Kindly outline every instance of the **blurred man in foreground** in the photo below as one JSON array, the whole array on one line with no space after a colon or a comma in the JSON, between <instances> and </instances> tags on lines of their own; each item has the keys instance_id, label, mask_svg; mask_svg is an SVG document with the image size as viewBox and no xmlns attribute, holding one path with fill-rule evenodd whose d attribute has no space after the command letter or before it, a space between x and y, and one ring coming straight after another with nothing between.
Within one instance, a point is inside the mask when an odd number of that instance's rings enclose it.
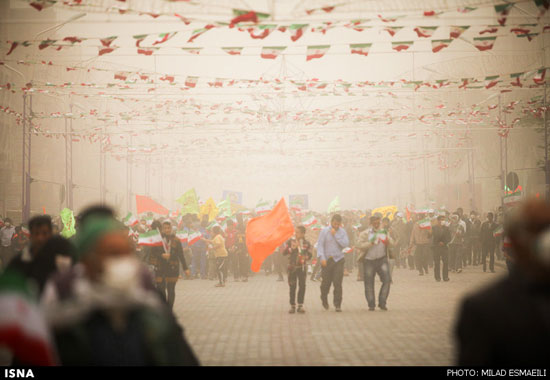
<instances>
[{"instance_id":1,"label":"blurred man in foreground","mask_svg":"<svg viewBox=\"0 0 550 380\"><path fill-rule=\"evenodd\" d=\"M47 284L42 301L47 321L52 330L61 365L133 366L150 365L197 365L198 361L184 339L183 332L170 310L155 291L149 272L140 263L133 253L131 245L122 225L111 217L93 216L79 229L75 239L80 261L70 270L53 277Z\"/></svg>"},{"instance_id":2,"label":"blurred man in foreground","mask_svg":"<svg viewBox=\"0 0 550 380\"><path fill-rule=\"evenodd\" d=\"M455 333L458 341L458 365L463 366L508 367L525 366L548 366L548 343L550 339L550 205L544 201L532 200L521 206L517 214L510 217L506 224L506 235L510 238L511 250L514 257L514 263L509 276L490 286L476 294L465 299L462 305Z\"/></svg>"}]
</instances>

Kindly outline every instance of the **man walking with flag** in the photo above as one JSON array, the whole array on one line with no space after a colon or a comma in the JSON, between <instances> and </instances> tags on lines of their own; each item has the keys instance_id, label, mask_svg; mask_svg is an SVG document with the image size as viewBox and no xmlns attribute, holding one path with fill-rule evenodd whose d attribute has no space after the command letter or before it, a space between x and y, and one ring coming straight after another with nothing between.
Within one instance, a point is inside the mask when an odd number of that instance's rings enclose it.
<instances>
[{"instance_id":1,"label":"man walking with flag","mask_svg":"<svg viewBox=\"0 0 550 380\"><path fill-rule=\"evenodd\" d=\"M292 314L296 312L296 289L298 284L298 313L305 313L303 306L305 294L307 271L307 261L312 258L311 245L305 238L306 230L304 226L298 226L295 231L295 238L290 240L287 244L283 254L289 256L288 277L288 281L290 289L290 303L291 307L289 311Z\"/></svg>"},{"instance_id":2,"label":"man walking with flag","mask_svg":"<svg viewBox=\"0 0 550 380\"><path fill-rule=\"evenodd\" d=\"M410 239L410 244L411 248L416 248L414 253L416 265L420 276L424 276L424 273L428 274L428 255L430 254L431 238L431 221L427 218L421 219L420 213L416 215L417 220L413 226Z\"/></svg>"},{"instance_id":3,"label":"man walking with flag","mask_svg":"<svg viewBox=\"0 0 550 380\"><path fill-rule=\"evenodd\" d=\"M389 235L387 231L381 228L381 220L379 216L375 215L370 218L371 227L361 233L359 240L355 245L365 253L363 258L365 295L368 305L370 311L374 311L376 303L374 291L374 282L375 276L377 273L382 283L379 294L378 301L378 307L382 310L387 311L386 304L390 289L391 280L388 256Z\"/></svg>"},{"instance_id":4,"label":"man walking with flag","mask_svg":"<svg viewBox=\"0 0 550 380\"><path fill-rule=\"evenodd\" d=\"M330 226L324 227L319 236L317 244L317 254L322 266L321 298L323 307L327 310L329 309L328 298L328 294L332 284L334 287L333 298L334 305L337 312L341 312L341 306L343 295L342 284L344 272L344 253L341 251L349 246L349 240L345 230L341 227L342 223L342 218L338 213L332 216Z\"/></svg>"}]
</instances>

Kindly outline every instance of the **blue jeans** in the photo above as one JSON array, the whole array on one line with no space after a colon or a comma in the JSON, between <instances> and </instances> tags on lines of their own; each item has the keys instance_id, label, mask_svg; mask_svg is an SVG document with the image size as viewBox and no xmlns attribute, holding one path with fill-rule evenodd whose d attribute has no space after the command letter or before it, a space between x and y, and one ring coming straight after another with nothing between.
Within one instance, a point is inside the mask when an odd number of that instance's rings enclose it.
<instances>
[{"instance_id":1,"label":"blue jeans","mask_svg":"<svg viewBox=\"0 0 550 380\"><path fill-rule=\"evenodd\" d=\"M391 277L390 275L389 264L387 257L383 257L375 260L364 260L364 277L365 295L369 308L374 308L376 304L374 290L374 282L375 276L377 273L382 283L379 294L379 300L378 302L379 306L386 306L386 302L389 294Z\"/></svg>"},{"instance_id":2,"label":"blue jeans","mask_svg":"<svg viewBox=\"0 0 550 380\"><path fill-rule=\"evenodd\" d=\"M207 275L206 266L207 259L205 250L200 250L196 249L192 251L192 259L191 272L193 276L199 275L199 270L201 278L206 278Z\"/></svg>"}]
</instances>

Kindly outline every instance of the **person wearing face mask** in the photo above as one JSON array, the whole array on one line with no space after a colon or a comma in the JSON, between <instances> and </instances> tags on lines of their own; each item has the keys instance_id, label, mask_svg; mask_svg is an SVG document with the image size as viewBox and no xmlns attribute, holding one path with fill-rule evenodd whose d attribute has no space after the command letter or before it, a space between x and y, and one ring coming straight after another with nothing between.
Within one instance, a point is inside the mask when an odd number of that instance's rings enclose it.
<instances>
[{"instance_id":1,"label":"person wearing face mask","mask_svg":"<svg viewBox=\"0 0 550 380\"><path fill-rule=\"evenodd\" d=\"M79 230L75 239L79 261L74 267L51 278L47 283L41 302L48 325L52 331L60 365L117 366L188 365L199 365L198 360L185 340L182 330L170 309L156 291L149 273L136 257L121 223L110 217L92 217Z\"/></svg>"},{"instance_id":2,"label":"person wearing face mask","mask_svg":"<svg viewBox=\"0 0 550 380\"><path fill-rule=\"evenodd\" d=\"M504 276L494 283L463 300L455 328L455 335L458 345L457 365L467 367L479 366L489 368L548 368L548 342L550 338L550 233L550 205L543 200L533 199L520 206L516 215L510 215L505 222L504 236L509 237L510 253L513 257L514 263L508 276Z\"/></svg>"}]
</instances>

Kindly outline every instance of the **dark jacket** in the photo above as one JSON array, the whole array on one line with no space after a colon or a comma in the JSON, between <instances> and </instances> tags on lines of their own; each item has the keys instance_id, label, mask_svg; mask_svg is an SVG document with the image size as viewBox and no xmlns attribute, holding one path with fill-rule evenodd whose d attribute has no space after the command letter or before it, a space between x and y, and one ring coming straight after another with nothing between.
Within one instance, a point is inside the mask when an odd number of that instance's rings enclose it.
<instances>
[{"instance_id":1,"label":"dark jacket","mask_svg":"<svg viewBox=\"0 0 550 380\"><path fill-rule=\"evenodd\" d=\"M289 257L289 271L293 270L300 267L305 267L306 262L312 258L312 249L311 245L307 240L303 239L302 242L302 250L301 255L298 249L291 249L291 240L287 241L287 242L282 251L282 254L286 256L287 254Z\"/></svg>"},{"instance_id":2,"label":"dark jacket","mask_svg":"<svg viewBox=\"0 0 550 380\"><path fill-rule=\"evenodd\" d=\"M458 343L458 366L480 366L491 368L535 367L546 368L549 362L548 347L550 336L550 284L537 284L531 281L517 269L511 271L509 276L473 295L466 298L462 304L455 332Z\"/></svg>"},{"instance_id":3,"label":"dark jacket","mask_svg":"<svg viewBox=\"0 0 550 380\"><path fill-rule=\"evenodd\" d=\"M432 229L432 240L434 247L440 247L442 246L438 243L443 243L446 248L447 245L451 239L451 235L450 231L448 227L444 226L435 225Z\"/></svg>"},{"instance_id":4,"label":"dark jacket","mask_svg":"<svg viewBox=\"0 0 550 380\"><path fill-rule=\"evenodd\" d=\"M186 271L188 267L183 254L181 243L175 236L171 235L167 240L169 241L168 247L170 252L170 258L167 260L162 257L164 253L164 247L160 246L151 247L150 250L148 263L154 266L157 279L162 278L168 278L177 280L179 276L179 262Z\"/></svg>"},{"instance_id":5,"label":"dark jacket","mask_svg":"<svg viewBox=\"0 0 550 380\"><path fill-rule=\"evenodd\" d=\"M482 244L485 245L492 246L496 244L496 242L495 238L493 234L496 229L499 226L494 222L485 221L481 226L480 233L480 239Z\"/></svg>"}]
</instances>

